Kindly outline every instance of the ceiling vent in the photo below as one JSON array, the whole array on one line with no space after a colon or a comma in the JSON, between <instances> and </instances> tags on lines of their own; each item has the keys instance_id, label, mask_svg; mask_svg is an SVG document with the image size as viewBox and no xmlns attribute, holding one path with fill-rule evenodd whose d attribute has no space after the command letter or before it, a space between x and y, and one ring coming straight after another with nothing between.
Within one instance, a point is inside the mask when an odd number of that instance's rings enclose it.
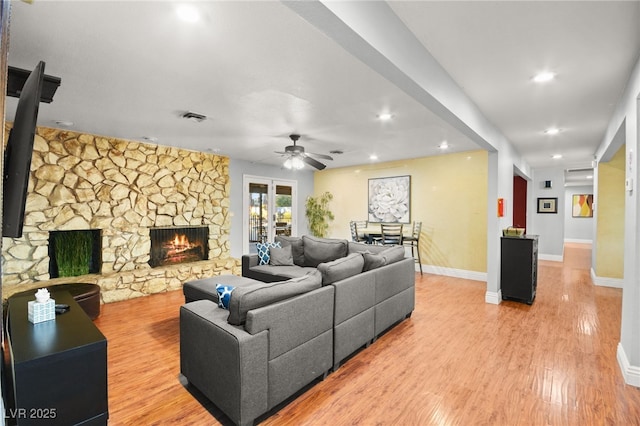
<instances>
[{"instance_id":1,"label":"ceiling vent","mask_svg":"<svg viewBox=\"0 0 640 426\"><path fill-rule=\"evenodd\" d=\"M587 172L591 172L594 170L591 168L572 168L570 169L566 169L566 172L571 173L578 173Z\"/></svg>"},{"instance_id":2,"label":"ceiling vent","mask_svg":"<svg viewBox=\"0 0 640 426\"><path fill-rule=\"evenodd\" d=\"M182 113L181 117L187 119L192 120L190 121L200 122L204 121L207 117L204 115L189 111Z\"/></svg>"}]
</instances>

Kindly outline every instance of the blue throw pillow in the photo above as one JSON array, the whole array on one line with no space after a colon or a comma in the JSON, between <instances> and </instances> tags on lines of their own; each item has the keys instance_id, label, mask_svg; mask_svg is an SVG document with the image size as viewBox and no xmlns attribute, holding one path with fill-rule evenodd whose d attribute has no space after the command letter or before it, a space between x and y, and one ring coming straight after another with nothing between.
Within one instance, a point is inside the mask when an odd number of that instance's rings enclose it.
<instances>
[{"instance_id":1,"label":"blue throw pillow","mask_svg":"<svg viewBox=\"0 0 640 426\"><path fill-rule=\"evenodd\" d=\"M265 243L256 243L257 252L259 259L259 265L265 265L270 263L270 254L269 249L273 247L276 248L281 248L280 242L269 242Z\"/></svg>"},{"instance_id":2,"label":"blue throw pillow","mask_svg":"<svg viewBox=\"0 0 640 426\"><path fill-rule=\"evenodd\" d=\"M218 307L229 310L229 304L232 292L235 288L234 286L218 284L216 284L216 290L218 294Z\"/></svg>"}]
</instances>

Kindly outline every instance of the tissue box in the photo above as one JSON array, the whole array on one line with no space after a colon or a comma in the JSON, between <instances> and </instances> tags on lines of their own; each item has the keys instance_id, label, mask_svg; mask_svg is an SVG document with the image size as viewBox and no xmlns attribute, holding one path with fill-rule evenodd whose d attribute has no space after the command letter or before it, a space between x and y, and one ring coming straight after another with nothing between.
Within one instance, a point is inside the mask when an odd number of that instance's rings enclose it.
<instances>
[{"instance_id":1,"label":"tissue box","mask_svg":"<svg viewBox=\"0 0 640 426\"><path fill-rule=\"evenodd\" d=\"M34 324L55 319L55 300L50 299L45 302L29 301L28 304L28 320Z\"/></svg>"}]
</instances>

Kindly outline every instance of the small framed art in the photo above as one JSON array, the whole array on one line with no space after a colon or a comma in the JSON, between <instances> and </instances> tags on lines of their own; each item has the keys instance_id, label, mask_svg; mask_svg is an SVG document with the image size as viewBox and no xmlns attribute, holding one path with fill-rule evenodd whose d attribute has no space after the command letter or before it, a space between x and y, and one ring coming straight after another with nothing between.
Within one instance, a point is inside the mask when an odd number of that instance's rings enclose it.
<instances>
[{"instance_id":1,"label":"small framed art","mask_svg":"<svg viewBox=\"0 0 640 426\"><path fill-rule=\"evenodd\" d=\"M557 198L537 198L537 213L557 213Z\"/></svg>"}]
</instances>

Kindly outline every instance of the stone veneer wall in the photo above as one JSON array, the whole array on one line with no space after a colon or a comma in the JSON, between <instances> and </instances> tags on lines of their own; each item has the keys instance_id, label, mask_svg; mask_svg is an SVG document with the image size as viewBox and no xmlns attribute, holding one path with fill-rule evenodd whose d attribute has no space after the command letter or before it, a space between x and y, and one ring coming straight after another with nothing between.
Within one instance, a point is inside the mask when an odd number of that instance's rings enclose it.
<instances>
[{"instance_id":1,"label":"stone veneer wall","mask_svg":"<svg viewBox=\"0 0 640 426\"><path fill-rule=\"evenodd\" d=\"M18 239L3 238L2 263L3 298L20 291L62 282L81 282L96 283L101 286L103 303L117 301L180 288L184 281L228 273L240 274L240 261L230 257L229 236L230 227L228 158L211 154L56 129L38 127L34 144L23 237ZM48 231L100 229L102 242L102 273L78 277L49 280ZM209 260L155 268L148 266L150 251L150 227L209 226Z\"/></svg>"}]
</instances>

